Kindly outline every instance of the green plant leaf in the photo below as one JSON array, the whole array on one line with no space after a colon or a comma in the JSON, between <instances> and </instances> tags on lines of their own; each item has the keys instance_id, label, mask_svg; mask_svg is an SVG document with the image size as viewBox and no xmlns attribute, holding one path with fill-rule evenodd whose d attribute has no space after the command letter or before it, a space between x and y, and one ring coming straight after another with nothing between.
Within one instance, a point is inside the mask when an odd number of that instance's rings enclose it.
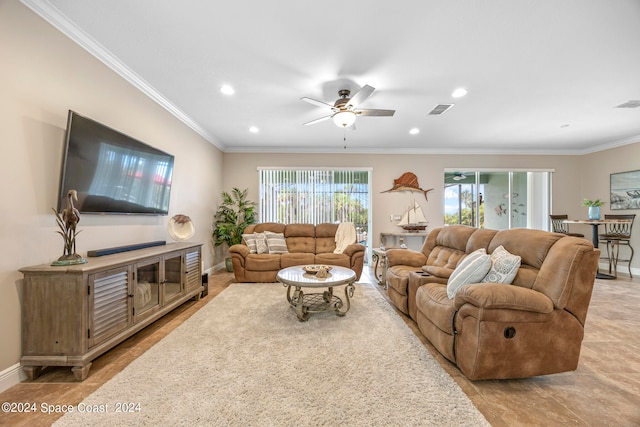
<instances>
[{"instance_id":1,"label":"green plant leaf","mask_svg":"<svg viewBox=\"0 0 640 427\"><path fill-rule=\"evenodd\" d=\"M219 246L225 243L229 246L242 243L242 233L247 226L256 223L255 202L247 200L248 189L241 190L234 187L230 193L225 191L221 193L222 201L214 215L214 225L213 236L215 245Z\"/></svg>"}]
</instances>

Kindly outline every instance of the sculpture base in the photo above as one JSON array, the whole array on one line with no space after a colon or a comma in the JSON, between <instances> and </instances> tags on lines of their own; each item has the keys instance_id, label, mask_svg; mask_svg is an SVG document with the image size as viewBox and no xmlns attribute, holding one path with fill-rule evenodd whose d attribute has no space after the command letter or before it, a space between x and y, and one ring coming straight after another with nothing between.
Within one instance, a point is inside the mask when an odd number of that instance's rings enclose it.
<instances>
[{"instance_id":1,"label":"sculpture base","mask_svg":"<svg viewBox=\"0 0 640 427\"><path fill-rule=\"evenodd\" d=\"M66 266L73 265L84 264L88 262L86 258L79 258L69 259L63 260L59 260L61 259L52 262L50 266Z\"/></svg>"}]
</instances>

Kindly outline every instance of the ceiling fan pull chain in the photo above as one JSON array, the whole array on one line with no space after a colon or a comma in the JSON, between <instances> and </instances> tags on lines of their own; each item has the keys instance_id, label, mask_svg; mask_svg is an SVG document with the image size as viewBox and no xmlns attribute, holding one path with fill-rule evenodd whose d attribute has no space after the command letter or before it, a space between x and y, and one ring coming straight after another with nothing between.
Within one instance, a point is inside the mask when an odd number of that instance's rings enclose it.
<instances>
[{"instance_id":1,"label":"ceiling fan pull chain","mask_svg":"<svg viewBox=\"0 0 640 427\"><path fill-rule=\"evenodd\" d=\"M344 134L344 138L343 136L344 143L344 147L345 151L347 147L346 144L346 127L343 128Z\"/></svg>"}]
</instances>

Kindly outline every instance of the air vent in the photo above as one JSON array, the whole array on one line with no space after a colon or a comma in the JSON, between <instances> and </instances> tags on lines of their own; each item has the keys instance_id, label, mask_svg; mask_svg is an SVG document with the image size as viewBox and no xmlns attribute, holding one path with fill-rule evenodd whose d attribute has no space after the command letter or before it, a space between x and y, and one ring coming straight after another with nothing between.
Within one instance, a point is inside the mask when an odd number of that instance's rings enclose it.
<instances>
[{"instance_id":1,"label":"air vent","mask_svg":"<svg viewBox=\"0 0 640 427\"><path fill-rule=\"evenodd\" d=\"M441 115L447 111L455 105L453 104L439 104L434 107L428 114L429 115Z\"/></svg>"},{"instance_id":2,"label":"air vent","mask_svg":"<svg viewBox=\"0 0 640 427\"><path fill-rule=\"evenodd\" d=\"M626 102L615 107L616 108L635 108L640 107L640 100L630 100Z\"/></svg>"}]
</instances>

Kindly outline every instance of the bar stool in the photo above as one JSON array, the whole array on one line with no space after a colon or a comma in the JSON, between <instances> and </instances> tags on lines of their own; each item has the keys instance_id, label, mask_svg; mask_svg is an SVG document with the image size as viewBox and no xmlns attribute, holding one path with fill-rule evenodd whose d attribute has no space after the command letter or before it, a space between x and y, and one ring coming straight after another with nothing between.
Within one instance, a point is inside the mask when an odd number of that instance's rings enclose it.
<instances>
[{"instance_id":1,"label":"bar stool","mask_svg":"<svg viewBox=\"0 0 640 427\"><path fill-rule=\"evenodd\" d=\"M549 215L551 221L553 232L565 234L569 236L580 237L584 237L584 235L579 233L570 233L568 228L568 224L564 223L563 221L568 219L568 215Z\"/></svg>"},{"instance_id":2,"label":"bar stool","mask_svg":"<svg viewBox=\"0 0 640 427\"><path fill-rule=\"evenodd\" d=\"M605 233L599 235L599 239L600 243L606 243L607 247L607 255L609 262L609 273L617 277L617 268L618 262L627 262L630 277L633 277L631 271L631 264L634 254L634 250L630 243L632 227L636 214L630 214L618 215L610 214L605 214L603 219L630 220L630 222L620 223L605 223ZM630 250L630 255L628 259L619 259L620 245L628 246Z\"/></svg>"}]
</instances>

